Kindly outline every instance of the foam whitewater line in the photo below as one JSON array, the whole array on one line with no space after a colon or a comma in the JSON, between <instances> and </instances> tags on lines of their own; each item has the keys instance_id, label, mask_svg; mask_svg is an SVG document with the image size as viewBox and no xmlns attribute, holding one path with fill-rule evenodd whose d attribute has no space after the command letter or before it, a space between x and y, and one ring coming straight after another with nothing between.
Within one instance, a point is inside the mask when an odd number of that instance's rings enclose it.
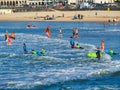
<instances>
[{"instance_id":1,"label":"foam whitewater line","mask_svg":"<svg viewBox=\"0 0 120 90\"><path fill-rule=\"evenodd\" d=\"M40 41L44 41L44 42L42 42L44 45L49 44L49 45L53 46L54 49L53 50L52 52L46 53L51 56L51 55L53 56L56 57L57 54L59 57L61 54L62 56L67 56L67 55L72 57L72 54L71 54L72 51L73 53L76 52L77 55L79 55L80 53L86 53L84 54L85 57L89 51L93 51L96 50L96 47L94 45L91 45L91 44L83 44L83 43L80 43L81 46L85 48L83 50L78 50L78 49L69 49L70 47L69 44L66 46L66 43L69 43L69 41L68 40L60 40L60 39L56 39L57 38L49 39L46 36L42 36L42 35L32 35L32 34L26 35L26 34L25 35L24 34L22 36L25 36L28 37L28 38L26 38L27 41L29 39L29 37L33 38L33 40L30 40L31 42L33 42L37 44L39 42L38 39L42 39ZM111 59L111 57L109 57L109 55L106 54L101 59L103 60L104 59L105 60L106 59L106 60L110 60ZM66 48L65 50L61 50L60 47L65 47ZM54 46L58 46L55 48ZM46 39L47 39L47 42L46 42ZM54 43L54 46L53 46L53 43ZM62 54L62 51L64 54ZM57 50L56 48L58 48ZM77 54L78 52L79 54ZM54 55L52 55L53 53ZM24 38L24 37L21 37ZM34 38L34 37L36 37ZM55 43L55 42L57 42ZM21 34L20 34L21 35ZM59 43L60 43L60 44ZM85 54L86 54L86 55ZM86 58L86 57L85 58Z\"/></svg>"},{"instance_id":2,"label":"foam whitewater line","mask_svg":"<svg viewBox=\"0 0 120 90\"><path fill-rule=\"evenodd\" d=\"M112 29L108 30L109 31L106 30L105 32L120 32L120 29Z\"/></svg>"},{"instance_id":3,"label":"foam whitewater line","mask_svg":"<svg viewBox=\"0 0 120 90\"><path fill-rule=\"evenodd\" d=\"M115 72L119 70L120 70L120 65L117 66L116 67L118 68L114 69L114 63L111 64L113 64L111 68L111 66L110 62L106 64L110 65L109 66L109 70L107 67L107 65L105 69L100 69L102 68L96 69L95 70L93 65L92 70L89 70L89 68L87 72L86 70L88 69L84 68L83 66L84 70L83 68L81 72L80 69L82 67L75 67L59 70L57 70L59 74L59 76L57 73L57 75L54 73L51 73L54 78L53 80L51 79L46 81L45 85L46 83L48 86L50 82L52 84L57 83L53 81L57 79L58 79L58 82L62 82L71 80L84 79L88 79L89 78L90 79L96 77L100 77L104 75L107 75L113 72ZM55 70L53 70L53 72L57 71ZM50 76L48 75L47 77L50 77L51 75ZM120 62L118 63L120 64ZM49 83L48 82L47 81L49 81Z\"/></svg>"},{"instance_id":4,"label":"foam whitewater line","mask_svg":"<svg viewBox=\"0 0 120 90\"><path fill-rule=\"evenodd\" d=\"M70 42L68 40L64 40L56 39L57 38L53 39L49 39L45 36L38 35L28 34L19 33L18 35L17 33L17 38L19 38L21 38L17 40L16 38L16 41L12 43L14 43L14 45L11 45L13 46L9 48L8 46L7 49L8 47L7 51L10 50L10 52L14 49L12 48L16 48L18 46L19 48L14 53L20 54L20 52L23 52L22 45L20 47L20 43L27 42L25 41L29 42L30 48L31 47L34 47L30 45L31 42L32 43L37 45L39 41L40 43L42 40L42 44L45 45L49 44L50 45L54 48L52 52L46 53L51 56L51 55L55 57L56 57L56 55L61 56L59 55L66 56L70 56L72 59L72 54L70 53L76 53L77 57L78 55L79 57L80 53L86 53L82 56L82 57L86 55L85 54L88 55L86 54L90 51L93 51L97 48L93 45L88 44L84 44L80 43L81 46L85 48L83 50L73 49L69 49L70 47L69 43L68 45L65 44ZM104 58L102 56L102 60L105 59L107 60L108 59L110 60L111 58L106 54L105 53ZM64 47L65 49L66 50L62 50L59 48ZM56 48L54 47L55 45L56 47ZM47 38L47 43L46 41ZM63 52L64 54L61 53ZM52 55L53 53L54 55ZM3 37L3 34L2 35ZM31 38L33 39L30 39ZM40 41L39 40L40 38Z\"/></svg>"},{"instance_id":5,"label":"foam whitewater line","mask_svg":"<svg viewBox=\"0 0 120 90\"><path fill-rule=\"evenodd\" d=\"M38 86L43 85L41 86L45 85L44 86L55 84L60 82L64 82L73 80L86 79L93 79L101 77L105 75L110 75L112 73L120 70L120 65L120 61L119 63L117 62L111 62L113 63L108 62L110 63L107 63L103 64L101 62L99 68L96 69L94 68L96 64L97 63L90 63L95 65L91 66L93 67L87 66L86 67L88 68L82 67L77 67L79 66L63 69L51 69L39 72L37 74L35 73L30 72L29 74L32 76L30 77L35 76L33 77L37 77L40 79L30 82L21 82L21 84L18 80L18 82L13 82L16 83L17 88L26 89L26 88L28 89ZM114 68L114 64L115 64L118 63L119 65L115 66L118 68ZM100 68L102 66L104 65L105 68L103 69ZM26 87L23 87L24 86Z\"/></svg>"},{"instance_id":6,"label":"foam whitewater line","mask_svg":"<svg viewBox=\"0 0 120 90\"><path fill-rule=\"evenodd\" d=\"M94 45L84 44L81 46L85 47L85 50L85 51L80 50L76 49L71 49L69 45L66 46L66 42L70 43L69 42L68 40L50 39L46 39L46 36L37 35L27 34L19 33L21 34L17 34L17 38L20 38L17 40L16 38L15 45L16 46L10 47L9 46L10 51L13 50L13 47L17 47L18 49L15 55L12 55L8 58L12 57L16 57L16 55L20 56L22 55L24 58L24 54L18 54L23 51L22 46L23 45L18 45L22 43L23 43L24 40L21 39L25 38L27 42L27 44L29 47L31 43L32 44L31 47L36 48L36 46L42 47L42 45L44 46L48 44L49 44L48 48L51 47L52 47L55 49L51 52L54 53L56 53L56 56L59 52L61 54L64 49L62 50L55 47L55 45L58 46L60 41L60 43L64 43L60 45L62 46L65 46L65 51L63 52L66 52L65 56L69 55L70 54L75 52L76 53L79 55L80 53L83 57L84 58L80 58L81 56L78 58L77 58L79 62L80 63L72 63L76 61L77 61L73 53L73 56L69 58L70 57L66 58L59 57L58 59L55 55L51 55L51 53L48 53L48 56L45 56L43 59L45 58L46 60L42 62L45 63L43 62L47 63L50 67L50 64L52 67L52 62L50 61L55 60L53 61L58 62L59 65L63 65L61 64L65 63L66 66L62 68L62 67L57 68L56 62L55 64L54 62L55 67L51 68L44 68L39 72L32 73L31 71L28 73L24 75L23 75L26 81L22 81L17 80L12 82L15 83L12 87L22 88L25 87L25 88L34 86L39 85L49 85L54 84L59 82L63 82L71 80L84 79L89 78L95 75L97 76L96 74L97 72L101 72L103 74L107 71L107 72L111 70L108 70L101 71L101 69L97 68L95 70L94 66L95 68L98 64L99 67L101 63L100 62L96 62L91 64L89 61L89 63L83 62L81 64L81 61L79 59L84 59L88 58L85 55L89 50L94 51L95 47L96 48ZM29 58L29 54L28 56L25 56L25 60L29 60L29 59L31 60L27 62L25 61L26 64L30 64L31 66L31 62L33 62L32 65L34 65L38 64L38 62L35 62L40 59L41 62L42 57L38 57L31 55ZM30 57L37 59L36 61ZM39 42L41 42L41 45L38 45ZM37 77L37 79L33 78L36 77ZM41 67L37 67L35 68L39 68ZM51 48L49 49L52 50ZM62 62L63 62L63 63L59 63ZM8 51L7 53L9 53ZM93 64L93 68L92 66ZM105 66L107 66L106 64ZM34 61L31 61L32 60ZM45 71L42 71L43 70ZM92 72L94 73L91 73Z\"/></svg>"}]
</instances>

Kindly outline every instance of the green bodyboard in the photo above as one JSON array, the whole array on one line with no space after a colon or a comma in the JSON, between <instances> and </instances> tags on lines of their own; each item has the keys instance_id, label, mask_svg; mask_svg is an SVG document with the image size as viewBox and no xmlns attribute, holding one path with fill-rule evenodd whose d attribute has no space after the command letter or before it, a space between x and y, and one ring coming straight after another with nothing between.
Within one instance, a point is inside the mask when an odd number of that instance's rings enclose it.
<instances>
[{"instance_id":1,"label":"green bodyboard","mask_svg":"<svg viewBox=\"0 0 120 90\"><path fill-rule=\"evenodd\" d=\"M87 55L88 57L95 58L97 57L96 52L89 52ZM103 56L102 52L101 54L100 52L100 56Z\"/></svg>"}]
</instances>

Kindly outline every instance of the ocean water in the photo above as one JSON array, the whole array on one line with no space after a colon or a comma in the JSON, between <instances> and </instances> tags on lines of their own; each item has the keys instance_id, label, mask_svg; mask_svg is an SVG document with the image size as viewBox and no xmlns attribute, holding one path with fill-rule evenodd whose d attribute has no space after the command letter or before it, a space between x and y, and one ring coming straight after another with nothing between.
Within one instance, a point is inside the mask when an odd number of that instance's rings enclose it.
<instances>
[{"instance_id":1,"label":"ocean water","mask_svg":"<svg viewBox=\"0 0 120 90\"><path fill-rule=\"evenodd\" d=\"M100 47L101 40L105 40L105 50L109 50L112 47L115 52L120 53L120 23L114 24L115 23L106 24L105 29L102 22L0 22L0 89L17 89L44 90L120 90L120 55L108 56L110 55L106 54L101 58L101 60L94 59L87 57L87 53L90 52L95 52L95 48ZM78 28L79 32L79 39L75 41L80 44L85 49L71 49L69 43L70 37L72 33L73 28ZM16 36L16 40L12 41L12 45L11 46L7 46L4 37L6 29L7 29L10 35L11 32L15 32ZM36 51L40 52L42 48L45 48L46 52L46 56L31 55L30 53L32 49L36 50ZM50 26L51 34L51 38L47 38L44 32L44 29L48 26ZM29 54L24 55L23 48L23 43L26 43L28 47ZM62 28L63 38L59 38L58 35L60 26ZM31 24L36 26L36 28L26 28L27 24Z\"/></svg>"}]
</instances>

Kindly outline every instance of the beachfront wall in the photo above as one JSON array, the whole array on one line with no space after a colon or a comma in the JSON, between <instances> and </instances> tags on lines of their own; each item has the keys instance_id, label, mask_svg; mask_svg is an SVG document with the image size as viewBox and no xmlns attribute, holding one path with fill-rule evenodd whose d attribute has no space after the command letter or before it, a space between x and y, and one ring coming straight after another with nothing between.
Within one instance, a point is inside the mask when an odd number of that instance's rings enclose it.
<instances>
[{"instance_id":1,"label":"beachfront wall","mask_svg":"<svg viewBox=\"0 0 120 90\"><path fill-rule=\"evenodd\" d=\"M0 14L9 14L13 13L12 9L0 9Z\"/></svg>"},{"instance_id":2,"label":"beachfront wall","mask_svg":"<svg viewBox=\"0 0 120 90\"><path fill-rule=\"evenodd\" d=\"M20 7L26 4L28 0L0 0L0 6L3 7Z\"/></svg>"}]
</instances>

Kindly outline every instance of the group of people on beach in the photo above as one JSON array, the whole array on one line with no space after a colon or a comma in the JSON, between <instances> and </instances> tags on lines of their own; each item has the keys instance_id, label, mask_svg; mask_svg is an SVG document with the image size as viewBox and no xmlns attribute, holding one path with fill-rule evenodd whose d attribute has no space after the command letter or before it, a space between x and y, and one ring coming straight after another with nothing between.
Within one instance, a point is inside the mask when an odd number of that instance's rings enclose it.
<instances>
[{"instance_id":1,"label":"group of people on beach","mask_svg":"<svg viewBox=\"0 0 120 90\"><path fill-rule=\"evenodd\" d=\"M10 33L12 34L10 36L7 29L6 32L5 37L5 41L7 42L7 45L11 45L11 43L14 39L15 41L16 36L14 32Z\"/></svg>"}]
</instances>

